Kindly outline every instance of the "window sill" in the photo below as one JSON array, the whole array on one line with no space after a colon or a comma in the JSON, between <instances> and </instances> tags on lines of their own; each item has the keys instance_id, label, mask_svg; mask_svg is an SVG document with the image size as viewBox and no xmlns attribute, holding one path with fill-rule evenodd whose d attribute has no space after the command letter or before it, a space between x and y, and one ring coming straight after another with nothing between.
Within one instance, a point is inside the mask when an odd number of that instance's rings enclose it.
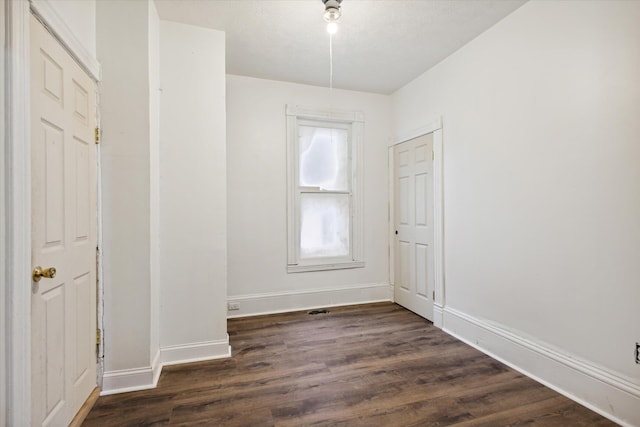
<instances>
[{"instance_id":1,"label":"window sill","mask_svg":"<svg viewBox=\"0 0 640 427\"><path fill-rule=\"evenodd\" d=\"M300 265L287 265L287 272L290 273L308 272L315 271L336 270L341 269L362 268L365 267L365 261L353 261L349 262L343 262L329 263L306 265L308 264Z\"/></svg>"}]
</instances>

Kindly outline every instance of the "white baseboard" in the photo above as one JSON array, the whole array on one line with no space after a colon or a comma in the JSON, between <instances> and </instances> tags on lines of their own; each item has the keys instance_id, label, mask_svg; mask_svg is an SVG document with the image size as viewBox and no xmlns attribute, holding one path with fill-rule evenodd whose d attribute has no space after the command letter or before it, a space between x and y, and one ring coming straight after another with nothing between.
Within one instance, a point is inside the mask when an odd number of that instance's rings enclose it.
<instances>
[{"instance_id":1,"label":"white baseboard","mask_svg":"<svg viewBox=\"0 0 640 427\"><path fill-rule=\"evenodd\" d=\"M162 370L161 355L161 351L162 350L158 349L155 356L154 356L151 367L152 367L153 375L153 385L154 389L156 387Z\"/></svg>"},{"instance_id":2,"label":"white baseboard","mask_svg":"<svg viewBox=\"0 0 640 427\"><path fill-rule=\"evenodd\" d=\"M229 344L228 334L226 339L214 341L162 347L161 352L161 358L163 366L200 361L210 360L229 357L231 356L231 348Z\"/></svg>"},{"instance_id":3,"label":"white baseboard","mask_svg":"<svg viewBox=\"0 0 640 427\"><path fill-rule=\"evenodd\" d=\"M435 327L442 329L443 327L444 308L441 305L434 303L433 308L433 323Z\"/></svg>"},{"instance_id":4,"label":"white baseboard","mask_svg":"<svg viewBox=\"0 0 640 427\"><path fill-rule=\"evenodd\" d=\"M495 325L445 306L443 314L443 330L479 350L592 410L623 426L640 426L640 386L592 363L570 356L539 342L535 342Z\"/></svg>"},{"instance_id":5,"label":"white baseboard","mask_svg":"<svg viewBox=\"0 0 640 427\"><path fill-rule=\"evenodd\" d=\"M361 304L386 301L391 301L393 296L393 288L387 283L377 283L373 284L357 285L327 289L311 289L246 295L228 296L228 304L238 304L239 310L228 311L228 318L244 317L249 316L279 313L335 306Z\"/></svg>"},{"instance_id":6,"label":"white baseboard","mask_svg":"<svg viewBox=\"0 0 640 427\"><path fill-rule=\"evenodd\" d=\"M156 387L162 367L158 364L155 368L151 366L143 368L122 370L105 372L103 376L103 386L100 396L151 389Z\"/></svg>"},{"instance_id":7,"label":"white baseboard","mask_svg":"<svg viewBox=\"0 0 640 427\"><path fill-rule=\"evenodd\" d=\"M103 378L101 396L156 388L163 366L222 358L231 356L231 349L228 336L222 340L163 347L158 350L152 362L151 366L142 368L105 372Z\"/></svg>"}]
</instances>

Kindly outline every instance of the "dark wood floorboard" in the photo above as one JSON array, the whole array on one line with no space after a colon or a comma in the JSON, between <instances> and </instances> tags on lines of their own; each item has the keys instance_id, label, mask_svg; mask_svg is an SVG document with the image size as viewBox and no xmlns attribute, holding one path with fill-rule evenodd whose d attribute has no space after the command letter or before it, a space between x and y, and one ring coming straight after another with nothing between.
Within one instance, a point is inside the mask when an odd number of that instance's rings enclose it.
<instances>
[{"instance_id":1,"label":"dark wood floorboard","mask_svg":"<svg viewBox=\"0 0 640 427\"><path fill-rule=\"evenodd\" d=\"M233 358L167 367L163 369L157 389L100 397L82 426L92 426L334 426L611 426L615 424L448 335L420 317L391 302L365 305L330 308L328 314L311 315L301 312L229 320L228 327L233 353Z\"/></svg>"}]
</instances>

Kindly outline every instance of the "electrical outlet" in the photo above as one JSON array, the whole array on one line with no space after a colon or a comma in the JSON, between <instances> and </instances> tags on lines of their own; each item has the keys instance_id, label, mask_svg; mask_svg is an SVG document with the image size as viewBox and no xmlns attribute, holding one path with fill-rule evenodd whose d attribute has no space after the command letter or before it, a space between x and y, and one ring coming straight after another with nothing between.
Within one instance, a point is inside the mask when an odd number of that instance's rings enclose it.
<instances>
[{"instance_id":1,"label":"electrical outlet","mask_svg":"<svg viewBox=\"0 0 640 427\"><path fill-rule=\"evenodd\" d=\"M228 311L232 311L239 310L240 308L238 303L228 303Z\"/></svg>"},{"instance_id":2,"label":"electrical outlet","mask_svg":"<svg viewBox=\"0 0 640 427\"><path fill-rule=\"evenodd\" d=\"M640 343L636 343L635 352L635 362L636 364L640 364Z\"/></svg>"}]
</instances>

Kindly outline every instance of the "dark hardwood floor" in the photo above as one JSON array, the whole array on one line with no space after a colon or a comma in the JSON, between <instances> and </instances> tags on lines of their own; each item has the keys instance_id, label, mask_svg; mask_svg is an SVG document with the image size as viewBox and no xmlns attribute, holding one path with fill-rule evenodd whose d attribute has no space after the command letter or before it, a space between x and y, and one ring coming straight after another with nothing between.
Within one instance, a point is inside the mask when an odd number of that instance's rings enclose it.
<instances>
[{"instance_id":1,"label":"dark hardwood floor","mask_svg":"<svg viewBox=\"0 0 640 427\"><path fill-rule=\"evenodd\" d=\"M313 315L302 312L229 320L228 327L233 353L233 358L175 366L164 367L157 389L152 390L100 397L85 421L83 426L158 426L162 425L203 426L513 426L524 425L547 426L607 426L615 424L451 337L420 317L392 303L329 308L330 313Z\"/></svg>"}]
</instances>

